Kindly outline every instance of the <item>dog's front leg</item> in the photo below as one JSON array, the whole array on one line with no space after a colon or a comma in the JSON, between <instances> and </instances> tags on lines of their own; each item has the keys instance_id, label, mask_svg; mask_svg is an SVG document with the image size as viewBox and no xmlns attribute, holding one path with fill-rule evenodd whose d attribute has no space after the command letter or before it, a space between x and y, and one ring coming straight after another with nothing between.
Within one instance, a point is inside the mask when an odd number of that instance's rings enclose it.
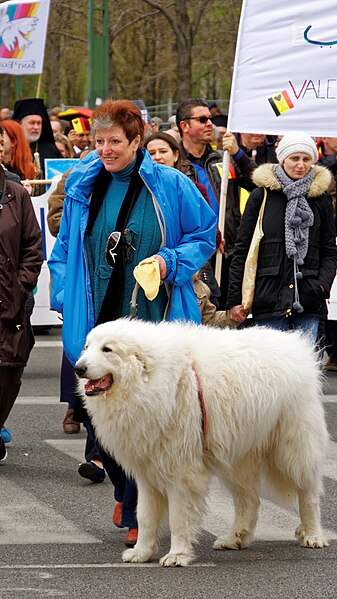
<instances>
[{"instance_id":1,"label":"dog's front leg","mask_svg":"<svg viewBox=\"0 0 337 599\"><path fill-rule=\"evenodd\" d=\"M124 551L122 558L124 562L142 563L149 561L152 556L158 549L158 531L161 519L166 505L166 501L160 492L146 482L146 481L137 480L138 494L137 514L138 524L138 539L134 548Z\"/></svg>"},{"instance_id":2,"label":"dog's front leg","mask_svg":"<svg viewBox=\"0 0 337 599\"><path fill-rule=\"evenodd\" d=\"M205 498L205 494L197 492L188 485L176 481L175 486L168 489L169 519L171 534L171 545L170 552L160 559L160 564L167 567L171 566L187 566L194 559L193 543L196 539L201 517L201 508Z\"/></svg>"}]
</instances>

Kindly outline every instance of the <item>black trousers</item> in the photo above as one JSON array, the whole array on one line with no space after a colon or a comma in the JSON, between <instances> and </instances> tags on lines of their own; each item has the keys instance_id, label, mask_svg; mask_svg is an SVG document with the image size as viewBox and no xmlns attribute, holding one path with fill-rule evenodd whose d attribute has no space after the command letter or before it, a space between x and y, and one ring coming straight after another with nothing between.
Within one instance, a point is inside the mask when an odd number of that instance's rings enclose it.
<instances>
[{"instance_id":1,"label":"black trousers","mask_svg":"<svg viewBox=\"0 0 337 599\"><path fill-rule=\"evenodd\" d=\"M21 378L23 371L23 367L0 367L0 430L4 425L9 415L20 390L21 384Z\"/></svg>"}]
</instances>

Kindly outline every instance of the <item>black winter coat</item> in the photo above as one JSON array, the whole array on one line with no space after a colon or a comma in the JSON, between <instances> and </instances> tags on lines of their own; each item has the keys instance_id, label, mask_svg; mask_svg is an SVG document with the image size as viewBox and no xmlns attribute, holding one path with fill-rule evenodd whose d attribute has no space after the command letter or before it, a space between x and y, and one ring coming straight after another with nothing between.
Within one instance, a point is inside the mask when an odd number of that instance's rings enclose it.
<instances>
[{"instance_id":1,"label":"black winter coat","mask_svg":"<svg viewBox=\"0 0 337 599\"><path fill-rule=\"evenodd\" d=\"M6 180L4 171L0 166L0 196L1 200L0 213L0 366L11 366L20 367L26 364L29 353L29 321L25 309L25 305L29 292L33 290L36 284L43 260L41 231L37 222L31 200L26 190L19 184Z\"/></svg>"},{"instance_id":2,"label":"black winter coat","mask_svg":"<svg viewBox=\"0 0 337 599\"><path fill-rule=\"evenodd\" d=\"M262 225L264 235L260 243L252 313L255 318L293 314L294 290L294 277L293 260L286 257L285 246L284 222L287 201L274 174L275 165L267 164L261 166L254 172L253 180L259 188L252 192L246 206L237 238L230 270L229 287L227 299L227 308L242 304L241 289L245 262L263 199L263 187L267 187L267 197ZM315 166L315 175L307 197L308 203L314 215L314 222L309 231L309 247L304 263L300 268L303 278L298 281L299 296L305 315L318 315L327 313L326 303L336 272L337 262L336 235L333 211L330 196L326 192L331 180L331 174L323 167Z\"/></svg>"}]
</instances>

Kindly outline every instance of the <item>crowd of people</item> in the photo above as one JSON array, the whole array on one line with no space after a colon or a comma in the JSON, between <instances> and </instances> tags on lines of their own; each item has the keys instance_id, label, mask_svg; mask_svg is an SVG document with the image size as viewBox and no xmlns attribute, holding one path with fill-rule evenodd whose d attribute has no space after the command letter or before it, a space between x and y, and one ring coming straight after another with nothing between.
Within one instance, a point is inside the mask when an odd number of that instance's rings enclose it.
<instances>
[{"instance_id":1,"label":"crowd of people","mask_svg":"<svg viewBox=\"0 0 337 599\"><path fill-rule=\"evenodd\" d=\"M227 133L227 118L218 107L198 98L182 102L167 123L155 116L146 124L136 104L126 100L105 100L93 113L91 119L81 116L78 122L63 120L60 106L48 112L41 99L24 99L16 102L13 112L4 108L0 110L0 226L2 233L0 245L0 330L5 341L0 350L0 461L5 459L10 432L4 426L19 391L22 373L34 340L29 322L32 294L42 263L41 237L29 195L35 194L36 181L45 177L45 158L79 158L74 167L65 172L49 199L48 226L56 241L48 262L51 276L51 307L62 314L63 355L60 378L61 401L68 404L62 426L66 434L78 434L83 424L87 432L85 459L78 470L81 477L98 484L108 476L114 487L115 506L112 518L115 526L128 528L125 544L132 547L137 541L137 486L100 444L90 419L76 393L75 364L83 348L86 335L95 325L122 317L137 317L146 321L187 320L219 327L267 326L284 330L299 328L308 332L316 345L328 353L327 369L337 369L337 326L327 319L327 304L337 267L336 228L337 137L314 139L298 130L279 137L243 132ZM246 262L259 218L264 232L259 247L253 302L249 314L243 303L242 288ZM225 223L218 227L223 151L230 153ZM216 251L223 255L220 286L214 275ZM135 269L147 274L142 285L135 278ZM9 239L16 234L15 252Z\"/></svg>"}]
</instances>

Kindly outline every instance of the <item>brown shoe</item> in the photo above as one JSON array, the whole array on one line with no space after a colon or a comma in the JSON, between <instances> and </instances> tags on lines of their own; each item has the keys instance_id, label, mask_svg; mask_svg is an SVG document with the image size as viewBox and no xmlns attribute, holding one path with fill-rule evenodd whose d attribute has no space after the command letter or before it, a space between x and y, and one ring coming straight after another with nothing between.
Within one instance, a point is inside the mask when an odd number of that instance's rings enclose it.
<instances>
[{"instance_id":1,"label":"brown shoe","mask_svg":"<svg viewBox=\"0 0 337 599\"><path fill-rule=\"evenodd\" d=\"M138 528L130 528L128 533L125 539L125 545L128 547L134 547L137 542L138 538Z\"/></svg>"},{"instance_id":2,"label":"brown shoe","mask_svg":"<svg viewBox=\"0 0 337 599\"><path fill-rule=\"evenodd\" d=\"M112 520L115 526L119 528L122 528L122 502L117 502L113 513Z\"/></svg>"},{"instance_id":3,"label":"brown shoe","mask_svg":"<svg viewBox=\"0 0 337 599\"><path fill-rule=\"evenodd\" d=\"M65 433L70 434L76 434L80 432L80 423L74 421L73 418L74 409L68 409L65 415L63 422L63 429Z\"/></svg>"}]
</instances>

